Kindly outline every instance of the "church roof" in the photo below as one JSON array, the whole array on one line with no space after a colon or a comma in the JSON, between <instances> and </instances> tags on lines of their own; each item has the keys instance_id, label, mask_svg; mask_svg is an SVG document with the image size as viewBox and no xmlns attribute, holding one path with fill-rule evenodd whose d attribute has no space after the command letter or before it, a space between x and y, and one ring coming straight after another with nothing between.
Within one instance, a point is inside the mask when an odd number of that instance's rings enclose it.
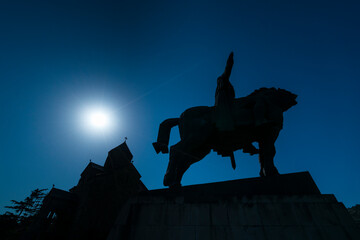
<instances>
[{"instance_id":1,"label":"church roof","mask_svg":"<svg viewBox=\"0 0 360 240\"><path fill-rule=\"evenodd\" d=\"M125 141L123 143L108 152L108 156L104 165L105 168L117 168L128 164L131 163L133 156L128 147Z\"/></svg>"},{"instance_id":2,"label":"church roof","mask_svg":"<svg viewBox=\"0 0 360 240\"><path fill-rule=\"evenodd\" d=\"M82 177L86 174L90 172L95 173L95 174L104 172L104 167L101 166L95 163L91 162L90 162L81 174L81 178Z\"/></svg>"}]
</instances>

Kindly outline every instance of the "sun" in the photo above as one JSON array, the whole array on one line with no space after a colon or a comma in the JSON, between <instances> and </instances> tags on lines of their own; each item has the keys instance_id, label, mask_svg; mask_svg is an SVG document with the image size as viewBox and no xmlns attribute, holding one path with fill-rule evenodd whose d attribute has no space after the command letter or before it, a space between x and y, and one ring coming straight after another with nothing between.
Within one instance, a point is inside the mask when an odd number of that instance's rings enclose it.
<instances>
[{"instance_id":1,"label":"sun","mask_svg":"<svg viewBox=\"0 0 360 240\"><path fill-rule=\"evenodd\" d=\"M102 110L97 110L89 112L88 118L89 122L89 125L95 128L103 129L109 126L110 121L109 116L107 113Z\"/></svg>"},{"instance_id":2,"label":"sun","mask_svg":"<svg viewBox=\"0 0 360 240\"><path fill-rule=\"evenodd\" d=\"M89 107L84 111L83 116L83 122L87 129L91 131L98 132L103 132L111 130L114 124L114 120L112 115L110 111L104 107Z\"/></svg>"}]
</instances>

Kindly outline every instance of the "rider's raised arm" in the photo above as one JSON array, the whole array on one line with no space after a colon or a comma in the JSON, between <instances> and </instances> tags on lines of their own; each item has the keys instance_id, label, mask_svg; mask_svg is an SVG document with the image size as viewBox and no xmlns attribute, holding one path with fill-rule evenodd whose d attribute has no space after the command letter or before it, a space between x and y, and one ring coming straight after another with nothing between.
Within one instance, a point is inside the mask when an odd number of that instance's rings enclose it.
<instances>
[{"instance_id":1,"label":"rider's raised arm","mask_svg":"<svg viewBox=\"0 0 360 240\"><path fill-rule=\"evenodd\" d=\"M218 77L217 82L217 86L215 94L215 105L224 104L230 104L235 97L235 93L234 89L229 80L229 79L234 62L233 59L233 52L231 52L228 58L225 69L224 73L220 76Z\"/></svg>"},{"instance_id":2,"label":"rider's raised arm","mask_svg":"<svg viewBox=\"0 0 360 240\"><path fill-rule=\"evenodd\" d=\"M217 82L217 92L219 88L222 88L228 86L229 84L231 85L229 80L232 68L234 63L233 58L233 52L231 52L227 60L226 66L224 71L222 75L218 77Z\"/></svg>"},{"instance_id":3,"label":"rider's raised arm","mask_svg":"<svg viewBox=\"0 0 360 240\"><path fill-rule=\"evenodd\" d=\"M231 72L234 62L233 57L233 52L231 52L227 60L227 61L224 73L222 75L225 79L229 80L229 79Z\"/></svg>"}]
</instances>

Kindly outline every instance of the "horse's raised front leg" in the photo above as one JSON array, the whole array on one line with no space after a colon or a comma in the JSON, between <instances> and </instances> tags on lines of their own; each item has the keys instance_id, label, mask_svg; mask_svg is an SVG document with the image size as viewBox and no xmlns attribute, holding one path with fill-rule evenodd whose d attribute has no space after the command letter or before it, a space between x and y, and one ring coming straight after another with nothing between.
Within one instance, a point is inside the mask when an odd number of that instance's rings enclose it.
<instances>
[{"instance_id":1,"label":"horse's raised front leg","mask_svg":"<svg viewBox=\"0 0 360 240\"><path fill-rule=\"evenodd\" d=\"M194 148L191 146L196 144L192 144L186 141L181 141L170 148L170 154L168 167L163 182L164 186L168 186L171 188L181 187L181 180L185 172L192 164L201 160L210 152L210 148L205 147L201 148Z\"/></svg>"},{"instance_id":2,"label":"horse's raised front leg","mask_svg":"<svg viewBox=\"0 0 360 240\"><path fill-rule=\"evenodd\" d=\"M267 129L264 133L264 134L259 141L259 160L261 168L260 171L260 177L279 175L279 173L277 169L274 164L274 157L276 153L276 150L274 145L280 130L274 129Z\"/></svg>"}]
</instances>

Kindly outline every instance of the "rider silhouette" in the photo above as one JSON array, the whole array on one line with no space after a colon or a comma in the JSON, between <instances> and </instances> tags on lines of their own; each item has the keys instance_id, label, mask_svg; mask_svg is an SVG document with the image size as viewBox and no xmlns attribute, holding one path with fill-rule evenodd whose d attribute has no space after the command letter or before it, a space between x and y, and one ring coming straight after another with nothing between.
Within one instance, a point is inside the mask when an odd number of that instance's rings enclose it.
<instances>
[{"instance_id":1,"label":"rider silhouette","mask_svg":"<svg viewBox=\"0 0 360 240\"><path fill-rule=\"evenodd\" d=\"M233 52L231 52L228 58L225 69L224 73L218 77L217 82L217 86L215 94L215 104L216 108L215 117L215 124L218 130L222 132L226 131L230 131L234 130L235 126L234 125L234 121L231 113L231 109L235 98L235 92L233 87L229 80L229 79L234 62L233 59Z\"/></svg>"},{"instance_id":2,"label":"rider silhouette","mask_svg":"<svg viewBox=\"0 0 360 240\"><path fill-rule=\"evenodd\" d=\"M218 131L222 133L230 132L235 130L235 123L234 119L232 115L232 107L234 102L235 96L235 92L233 87L229 80L229 79L234 62L233 59L233 52L231 52L228 58L225 69L224 73L218 77L217 82L217 86L215 94L215 124ZM243 152L250 153L251 155L259 153L257 149L250 143L244 145ZM258 112L255 116L255 120L263 119L264 111L264 106L262 102L254 105L257 105ZM230 156L233 168L235 169L235 163L234 156L232 151L224 150L224 152L218 152L224 156Z\"/></svg>"},{"instance_id":3,"label":"rider silhouette","mask_svg":"<svg viewBox=\"0 0 360 240\"><path fill-rule=\"evenodd\" d=\"M215 94L215 104L216 108L215 119L215 124L219 132L233 131L235 127L231 109L235 98L235 92L233 87L229 80L232 68L234 63L233 58L233 52L231 52L228 58L225 69L224 73L218 77L217 82L217 86ZM257 127L264 125L267 121L266 116L267 109L269 104L266 102L265 97L258 96L254 103L254 108L253 110L255 125Z\"/></svg>"}]
</instances>

